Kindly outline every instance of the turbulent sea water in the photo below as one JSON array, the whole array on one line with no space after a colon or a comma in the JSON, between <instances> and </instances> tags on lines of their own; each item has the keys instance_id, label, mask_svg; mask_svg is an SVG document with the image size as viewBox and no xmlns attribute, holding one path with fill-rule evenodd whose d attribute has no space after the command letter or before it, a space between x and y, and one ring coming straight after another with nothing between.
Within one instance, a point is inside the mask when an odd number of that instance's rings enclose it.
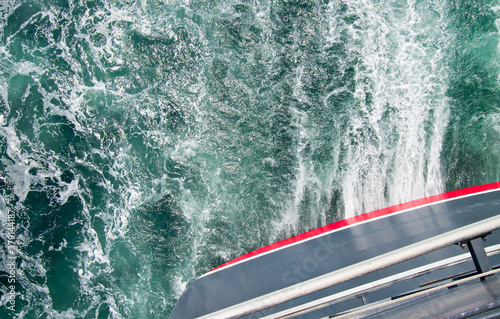
<instances>
[{"instance_id":1,"label":"turbulent sea water","mask_svg":"<svg viewBox=\"0 0 500 319\"><path fill-rule=\"evenodd\" d=\"M226 261L264 245L344 218L425 196L500 180L500 2L492 0L415 0L261 1L1 0L0 5L0 241L0 318L165 318L191 280Z\"/></svg>"}]
</instances>

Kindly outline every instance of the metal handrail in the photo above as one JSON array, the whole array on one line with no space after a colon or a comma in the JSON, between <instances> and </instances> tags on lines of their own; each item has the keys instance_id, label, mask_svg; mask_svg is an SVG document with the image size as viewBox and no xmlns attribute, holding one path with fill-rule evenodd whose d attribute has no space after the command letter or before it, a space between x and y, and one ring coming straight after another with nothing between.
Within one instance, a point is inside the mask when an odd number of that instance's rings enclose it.
<instances>
[{"instance_id":1,"label":"metal handrail","mask_svg":"<svg viewBox=\"0 0 500 319\"><path fill-rule=\"evenodd\" d=\"M270 293L243 302L211 313L198 318L225 318L237 318L257 312L324 289L368 274L445 247L460 242L464 242L476 238L493 230L500 228L500 216L494 216L421 241L346 267Z\"/></svg>"},{"instance_id":2,"label":"metal handrail","mask_svg":"<svg viewBox=\"0 0 500 319\"><path fill-rule=\"evenodd\" d=\"M372 292L399 282L410 279L423 274L459 264L471 260L472 258L470 253L466 253L452 257L412 269L384 278L362 285L337 293L291 308L286 309L277 313L272 314L261 319L286 318L290 316L294 316L326 307L331 305L365 293ZM500 253L500 244L487 247L485 249L489 257Z\"/></svg>"},{"instance_id":3,"label":"metal handrail","mask_svg":"<svg viewBox=\"0 0 500 319\"><path fill-rule=\"evenodd\" d=\"M359 315L376 309L380 309L386 307L396 304L404 302L411 299L415 299L424 295L428 295L444 289L459 285L474 280L479 279L484 276L494 275L500 272L500 269L496 269L470 276L440 285L421 291L396 299L388 300L364 307L351 311L349 311L336 315L332 318L340 319L347 318L358 318Z\"/></svg>"}]
</instances>

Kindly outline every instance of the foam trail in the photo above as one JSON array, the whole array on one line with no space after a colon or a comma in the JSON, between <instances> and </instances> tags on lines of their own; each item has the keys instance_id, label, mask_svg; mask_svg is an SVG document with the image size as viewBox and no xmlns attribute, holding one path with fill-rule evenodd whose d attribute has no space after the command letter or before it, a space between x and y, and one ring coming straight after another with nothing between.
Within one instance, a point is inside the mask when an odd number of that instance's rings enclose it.
<instances>
[{"instance_id":1,"label":"foam trail","mask_svg":"<svg viewBox=\"0 0 500 319\"><path fill-rule=\"evenodd\" d=\"M293 150L296 158L294 192L280 219L273 222L278 234L291 235L345 217L349 217L390 205L438 193L443 191L440 162L443 136L448 122L447 87L447 71L444 53L447 42L443 3L430 3L429 7L412 2L399 6L388 3L382 4L369 1L350 1L345 4L332 4L317 18L325 27L318 45L321 49L321 58L318 62L305 50L301 39L293 38L299 52L293 55L292 61L298 61L293 73L293 97L298 103L292 110L295 128ZM322 94L322 102L318 105L310 97L310 79L318 69L325 66L325 60L334 68L321 79L327 89L316 93ZM316 21L313 14L302 27L306 30ZM304 105L313 105L314 112L303 111ZM320 155L329 159L320 163L316 160ZM327 118L324 124L319 117Z\"/></svg>"},{"instance_id":2,"label":"foam trail","mask_svg":"<svg viewBox=\"0 0 500 319\"><path fill-rule=\"evenodd\" d=\"M356 113L350 116L345 144L348 162L343 182L345 218L386 206L441 192L442 184L440 173L440 150L448 113L445 94L446 88L446 69L443 62L443 52L446 42L444 26L435 10L440 10L438 4L425 8L411 1L404 6L391 9L391 4L380 5L364 1L350 1L350 13L360 18L346 29L363 63L357 65L356 79L357 85L353 95L356 103Z\"/></svg>"}]
</instances>

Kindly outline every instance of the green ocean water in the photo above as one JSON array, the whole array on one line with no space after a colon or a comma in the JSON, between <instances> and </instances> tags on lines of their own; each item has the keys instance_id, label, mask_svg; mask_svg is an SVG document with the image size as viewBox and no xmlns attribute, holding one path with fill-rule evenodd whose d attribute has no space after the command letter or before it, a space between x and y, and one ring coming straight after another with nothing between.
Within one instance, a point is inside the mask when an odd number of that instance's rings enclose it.
<instances>
[{"instance_id":1,"label":"green ocean water","mask_svg":"<svg viewBox=\"0 0 500 319\"><path fill-rule=\"evenodd\" d=\"M165 318L190 281L228 260L272 242L348 217L430 195L500 180L500 3L496 1L463 0L227 1L34 0L30 1L0 0L0 234L0 318Z\"/></svg>"}]
</instances>

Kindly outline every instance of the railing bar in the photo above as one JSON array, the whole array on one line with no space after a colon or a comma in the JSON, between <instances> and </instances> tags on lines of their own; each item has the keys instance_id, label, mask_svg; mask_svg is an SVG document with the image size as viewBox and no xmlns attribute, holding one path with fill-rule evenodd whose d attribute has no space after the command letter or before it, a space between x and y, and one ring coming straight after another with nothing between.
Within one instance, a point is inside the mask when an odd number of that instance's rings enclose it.
<instances>
[{"instance_id":1,"label":"railing bar","mask_svg":"<svg viewBox=\"0 0 500 319\"><path fill-rule=\"evenodd\" d=\"M375 304L370 306L364 307L348 312L341 313L330 318L340 319L345 318L354 317L360 314L380 308L385 307L404 302L411 299L417 298L424 295L428 295L443 289L462 284L473 280L480 279L484 276L488 276L496 274L500 272L500 269L495 269L468 277L455 281L420 291L401 298Z\"/></svg>"},{"instance_id":2,"label":"railing bar","mask_svg":"<svg viewBox=\"0 0 500 319\"><path fill-rule=\"evenodd\" d=\"M338 293L328 296L291 308L282 311L262 318L263 319L278 319L291 317L326 307L332 304L340 302L347 299L352 298L359 294L370 292L386 287L392 284L416 277L425 273L438 270L468 261L472 259L470 253L465 253L460 255L452 257L403 272L372 282ZM500 244L484 248L490 257L499 253L500 253Z\"/></svg>"}]
</instances>

